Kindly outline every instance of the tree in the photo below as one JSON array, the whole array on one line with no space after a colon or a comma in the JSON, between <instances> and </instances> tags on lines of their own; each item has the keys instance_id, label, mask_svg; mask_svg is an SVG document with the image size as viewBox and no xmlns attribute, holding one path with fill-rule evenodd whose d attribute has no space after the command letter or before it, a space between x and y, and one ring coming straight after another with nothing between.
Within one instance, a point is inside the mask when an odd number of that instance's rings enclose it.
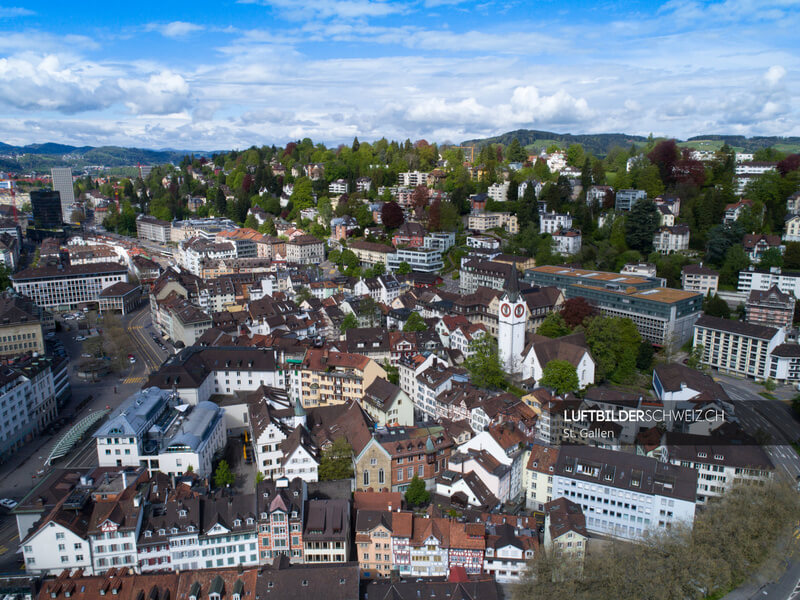
<instances>
[{"instance_id":1,"label":"tree","mask_svg":"<svg viewBox=\"0 0 800 600\"><path fill-rule=\"evenodd\" d=\"M257 487L260 483L264 481L265 477L262 471L257 471L255 478L255 486Z\"/></svg>"},{"instance_id":2,"label":"tree","mask_svg":"<svg viewBox=\"0 0 800 600\"><path fill-rule=\"evenodd\" d=\"M729 248L725 256L725 259L720 270L720 283L725 285L736 286L738 281L738 275L740 271L745 269L749 266L750 261L744 249L741 245L736 245Z\"/></svg>"},{"instance_id":3,"label":"tree","mask_svg":"<svg viewBox=\"0 0 800 600\"><path fill-rule=\"evenodd\" d=\"M679 159L680 155L675 139L660 141L647 156L652 163L657 167L661 180L666 187L674 183L674 174L675 166Z\"/></svg>"},{"instance_id":4,"label":"tree","mask_svg":"<svg viewBox=\"0 0 800 600\"><path fill-rule=\"evenodd\" d=\"M597 316L587 321L586 332L586 341L596 362L596 379L605 380L620 384L628 383L633 379L636 369L636 361L641 337L633 321L628 318L603 316Z\"/></svg>"},{"instance_id":5,"label":"tree","mask_svg":"<svg viewBox=\"0 0 800 600\"><path fill-rule=\"evenodd\" d=\"M496 338L485 335L472 340L469 345L470 356L464 361L463 366L470 372L471 381L476 387L485 388L502 388L505 384L505 374L499 360L497 343Z\"/></svg>"},{"instance_id":6,"label":"tree","mask_svg":"<svg viewBox=\"0 0 800 600\"><path fill-rule=\"evenodd\" d=\"M430 494L426 488L425 482L416 475L414 475L405 493L405 500L408 505L418 507L428 504L430 500Z\"/></svg>"},{"instance_id":7,"label":"tree","mask_svg":"<svg viewBox=\"0 0 800 600\"><path fill-rule=\"evenodd\" d=\"M768 249L762 253L759 265L762 268L783 267L784 263L784 259L780 249L775 247Z\"/></svg>"},{"instance_id":8,"label":"tree","mask_svg":"<svg viewBox=\"0 0 800 600\"><path fill-rule=\"evenodd\" d=\"M428 330L428 325L419 313L415 311L410 314L403 327L403 332L420 332Z\"/></svg>"},{"instance_id":9,"label":"tree","mask_svg":"<svg viewBox=\"0 0 800 600\"><path fill-rule=\"evenodd\" d=\"M561 395L569 392L573 392L579 389L579 381L576 368L569 361L555 359L548 362L543 369L541 378L539 384L547 388L554 390L556 394Z\"/></svg>"},{"instance_id":10,"label":"tree","mask_svg":"<svg viewBox=\"0 0 800 600\"><path fill-rule=\"evenodd\" d=\"M553 312L546 316L537 330L536 333L543 336L551 338L557 338L571 333L571 329L567 324L561 313Z\"/></svg>"},{"instance_id":11,"label":"tree","mask_svg":"<svg viewBox=\"0 0 800 600\"><path fill-rule=\"evenodd\" d=\"M581 297L566 299L561 309L560 314L568 328L572 329L583 324L584 320L596 313L595 309L588 301Z\"/></svg>"},{"instance_id":12,"label":"tree","mask_svg":"<svg viewBox=\"0 0 800 600\"><path fill-rule=\"evenodd\" d=\"M405 275L411 273L412 271L410 264L403 260L398 266L396 273L398 275Z\"/></svg>"},{"instance_id":13,"label":"tree","mask_svg":"<svg viewBox=\"0 0 800 600\"><path fill-rule=\"evenodd\" d=\"M257 230L259 226L259 224L257 220L253 214L249 214L244 222L244 227Z\"/></svg>"},{"instance_id":14,"label":"tree","mask_svg":"<svg viewBox=\"0 0 800 600\"><path fill-rule=\"evenodd\" d=\"M628 246L633 249L638 250L644 254L649 254L653 248L653 237L659 226L660 218L654 202L648 198L637 202L627 216L625 225L626 229L625 239Z\"/></svg>"},{"instance_id":15,"label":"tree","mask_svg":"<svg viewBox=\"0 0 800 600\"><path fill-rule=\"evenodd\" d=\"M786 249L783 258L783 266L788 269L800 269L800 242L786 242Z\"/></svg>"},{"instance_id":16,"label":"tree","mask_svg":"<svg viewBox=\"0 0 800 600\"><path fill-rule=\"evenodd\" d=\"M525 150L521 145L517 138L513 138L505 150L505 159L510 162L523 162L527 157Z\"/></svg>"},{"instance_id":17,"label":"tree","mask_svg":"<svg viewBox=\"0 0 800 600\"><path fill-rule=\"evenodd\" d=\"M6 265L0 265L0 290L5 290L12 287L11 277L11 273ZM38 247L37 250L38 253Z\"/></svg>"},{"instance_id":18,"label":"tree","mask_svg":"<svg viewBox=\"0 0 800 600\"><path fill-rule=\"evenodd\" d=\"M313 296L311 292L308 287L304 286L300 286L295 293L295 302L299 304L311 299Z\"/></svg>"},{"instance_id":19,"label":"tree","mask_svg":"<svg viewBox=\"0 0 800 600\"><path fill-rule=\"evenodd\" d=\"M358 328L359 325L358 319L355 314L351 312L346 314L340 325L340 331L343 335L347 330Z\"/></svg>"},{"instance_id":20,"label":"tree","mask_svg":"<svg viewBox=\"0 0 800 600\"><path fill-rule=\"evenodd\" d=\"M439 222L439 230L444 231L455 231L459 229L460 215L458 208L453 202L448 201L444 202L441 202L439 210L440 211Z\"/></svg>"},{"instance_id":21,"label":"tree","mask_svg":"<svg viewBox=\"0 0 800 600\"><path fill-rule=\"evenodd\" d=\"M704 351L704 347L703 344L696 344L692 349L686 363L689 368L701 370L702 368L702 363L701 363Z\"/></svg>"},{"instance_id":22,"label":"tree","mask_svg":"<svg viewBox=\"0 0 800 600\"><path fill-rule=\"evenodd\" d=\"M382 204L381 215L383 225L388 229L395 229L401 226L404 221L403 211L397 203L393 201Z\"/></svg>"},{"instance_id":23,"label":"tree","mask_svg":"<svg viewBox=\"0 0 800 600\"><path fill-rule=\"evenodd\" d=\"M653 346L648 340L642 340L639 346L636 359L636 368L643 372L648 372L652 369L655 351Z\"/></svg>"},{"instance_id":24,"label":"tree","mask_svg":"<svg viewBox=\"0 0 800 600\"><path fill-rule=\"evenodd\" d=\"M727 319L730 318L731 312L730 308L726 302L717 294L711 295L710 294L703 300L703 312L708 315Z\"/></svg>"},{"instance_id":25,"label":"tree","mask_svg":"<svg viewBox=\"0 0 800 600\"><path fill-rule=\"evenodd\" d=\"M231 470L227 461L223 459L219 463L214 473L214 480L216 488L224 488L231 485L235 482L235 475Z\"/></svg>"},{"instance_id":26,"label":"tree","mask_svg":"<svg viewBox=\"0 0 800 600\"><path fill-rule=\"evenodd\" d=\"M320 481L336 480L343 479L349 479L354 476L353 467L353 449L351 445L344 436L335 440L330 446L322 451L318 473L318 477Z\"/></svg>"},{"instance_id":27,"label":"tree","mask_svg":"<svg viewBox=\"0 0 800 600\"><path fill-rule=\"evenodd\" d=\"M799 394L795 396L794 397L791 402L792 410L794 411L796 415L800 416L800 394Z\"/></svg>"},{"instance_id":28,"label":"tree","mask_svg":"<svg viewBox=\"0 0 800 600\"><path fill-rule=\"evenodd\" d=\"M383 365L382 365L387 375L387 380L391 383L395 385L399 385L399 367L391 365L388 361L384 361Z\"/></svg>"}]
</instances>

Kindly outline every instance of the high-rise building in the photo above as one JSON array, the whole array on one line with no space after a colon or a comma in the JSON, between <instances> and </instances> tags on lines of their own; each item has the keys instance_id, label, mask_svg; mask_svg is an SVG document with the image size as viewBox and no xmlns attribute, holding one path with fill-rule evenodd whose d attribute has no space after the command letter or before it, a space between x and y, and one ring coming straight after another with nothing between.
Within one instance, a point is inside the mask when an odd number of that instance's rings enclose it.
<instances>
[{"instance_id":1,"label":"high-rise building","mask_svg":"<svg viewBox=\"0 0 800 600\"><path fill-rule=\"evenodd\" d=\"M51 173L53 185L53 189L60 193L62 216L63 222L67 223L71 223L71 217L72 207L75 202L73 185L72 172L69 167L64 167L60 168L52 168Z\"/></svg>"},{"instance_id":2,"label":"high-rise building","mask_svg":"<svg viewBox=\"0 0 800 600\"><path fill-rule=\"evenodd\" d=\"M35 227L38 229L53 229L61 227L62 223L62 208L60 192L49 189L31 190L30 195Z\"/></svg>"}]
</instances>

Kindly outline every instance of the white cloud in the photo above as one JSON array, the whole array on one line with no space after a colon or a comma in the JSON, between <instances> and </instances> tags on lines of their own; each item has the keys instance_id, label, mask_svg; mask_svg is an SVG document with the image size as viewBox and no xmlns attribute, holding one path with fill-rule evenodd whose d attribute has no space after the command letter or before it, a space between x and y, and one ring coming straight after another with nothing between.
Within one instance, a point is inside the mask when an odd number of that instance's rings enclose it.
<instances>
[{"instance_id":1,"label":"white cloud","mask_svg":"<svg viewBox=\"0 0 800 600\"><path fill-rule=\"evenodd\" d=\"M35 12L29 9L21 7L6 7L0 6L0 18L9 18L31 16L36 14Z\"/></svg>"},{"instance_id":2,"label":"white cloud","mask_svg":"<svg viewBox=\"0 0 800 600\"><path fill-rule=\"evenodd\" d=\"M786 69L779 65L774 65L769 68L765 74L764 77L767 83L771 86L775 86L783 79L786 74Z\"/></svg>"},{"instance_id":3,"label":"white cloud","mask_svg":"<svg viewBox=\"0 0 800 600\"><path fill-rule=\"evenodd\" d=\"M195 32L204 30L204 27L200 25L188 22L180 21L174 21L166 24L152 23L147 25L146 29L152 31L156 31L169 38L181 38Z\"/></svg>"},{"instance_id":4,"label":"white cloud","mask_svg":"<svg viewBox=\"0 0 800 600\"><path fill-rule=\"evenodd\" d=\"M407 12L408 8L404 3L379 0L307 0L301 3L291 0L237 0L243 4L258 4L275 9L281 16L294 21L320 19L360 19L382 17Z\"/></svg>"},{"instance_id":5,"label":"white cloud","mask_svg":"<svg viewBox=\"0 0 800 600\"><path fill-rule=\"evenodd\" d=\"M134 114L155 114L160 115L177 113L189 107L190 101L189 94L190 88L185 79L179 74L169 70L153 74L146 80L118 79L119 88L126 94L125 103Z\"/></svg>"}]
</instances>

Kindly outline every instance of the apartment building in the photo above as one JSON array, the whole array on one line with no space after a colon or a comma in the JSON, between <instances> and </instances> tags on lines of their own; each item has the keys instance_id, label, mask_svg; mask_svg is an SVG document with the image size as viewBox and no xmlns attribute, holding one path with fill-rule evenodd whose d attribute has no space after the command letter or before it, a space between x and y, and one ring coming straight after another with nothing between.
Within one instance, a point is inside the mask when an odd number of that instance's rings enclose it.
<instances>
[{"instance_id":1,"label":"apartment building","mask_svg":"<svg viewBox=\"0 0 800 600\"><path fill-rule=\"evenodd\" d=\"M573 219L570 214L561 214L553 212L540 215L540 232L545 233L552 234L557 231L563 229L572 229Z\"/></svg>"},{"instance_id":2,"label":"apartment building","mask_svg":"<svg viewBox=\"0 0 800 600\"><path fill-rule=\"evenodd\" d=\"M664 254L671 254L677 252L688 250L689 245L690 233L689 226L680 224L671 226L662 226L655 232L653 240L654 251Z\"/></svg>"},{"instance_id":3,"label":"apartment building","mask_svg":"<svg viewBox=\"0 0 800 600\"><path fill-rule=\"evenodd\" d=\"M375 439L391 456L389 486L392 492L404 492L414 477L417 477L425 482L427 489L435 489L435 478L445 470L454 445L453 441L441 425L437 425L414 427L394 427L375 433Z\"/></svg>"},{"instance_id":4,"label":"apartment building","mask_svg":"<svg viewBox=\"0 0 800 600\"><path fill-rule=\"evenodd\" d=\"M279 556L287 556L292 563L303 563L303 528L308 492L306 483L299 478L291 480L283 478L275 481L265 481L258 483L256 489L259 541L258 539L259 557L261 562L268 562Z\"/></svg>"},{"instance_id":5,"label":"apartment building","mask_svg":"<svg viewBox=\"0 0 800 600\"><path fill-rule=\"evenodd\" d=\"M508 198L508 192L510 185L510 181L503 181L505 182L495 183L488 187L487 192L488 197L497 202L505 202Z\"/></svg>"},{"instance_id":6,"label":"apartment building","mask_svg":"<svg viewBox=\"0 0 800 600\"><path fill-rule=\"evenodd\" d=\"M562 445L554 468L553 493L554 498L565 498L581 506L586 519L586 528L589 532L630 540L641 538L649 531L661 531L674 524L693 524L697 484L697 473L694 469L663 463L655 459L628 453L580 445Z\"/></svg>"},{"instance_id":7,"label":"apartment building","mask_svg":"<svg viewBox=\"0 0 800 600\"><path fill-rule=\"evenodd\" d=\"M306 264L321 264L325 259L325 246L323 241L311 235L301 235L291 240L286 243L286 260L289 263Z\"/></svg>"},{"instance_id":8,"label":"apartment building","mask_svg":"<svg viewBox=\"0 0 800 600\"><path fill-rule=\"evenodd\" d=\"M171 292L166 298L155 302L156 314L154 324L160 332L174 343L180 342L185 347L192 346L206 331L212 327L212 319L210 315L196 306L189 300L180 296L175 292Z\"/></svg>"},{"instance_id":9,"label":"apartment building","mask_svg":"<svg viewBox=\"0 0 800 600\"><path fill-rule=\"evenodd\" d=\"M102 291L116 283L129 281L127 267L113 263L100 263L76 266L49 266L27 269L10 276L15 291L30 298L34 303L43 308L54 308L58 310L69 310L85 304L98 302Z\"/></svg>"},{"instance_id":10,"label":"apartment building","mask_svg":"<svg viewBox=\"0 0 800 600\"><path fill-rule=\"evenodd\" d=\"M779 250L782 255L785 252L786 246L781 244L781 239L779 235L757 234L746 234L742 242L745 252L752 263L756 263L760 262L764 254L768 250L775 249Z\"/></svg>"},{"instance_id":11,"label":"apartment building","mask_svg":"<svg viewBox=\"0 0 800 600\"><path fill-rule=\"evenodd\" d=\"M554 466L558 459L559 447L547 445L537 442L532 445L526 453L527 459L522 476L522 486L525 493L525 505L527 509L543 512L545 504L553 500L553 482Z\"/></svg>"},{"instance_id":12,"label":"apartment building","mask_svg":"<svg viewBox=\"0 0 800 600\"><path fill-rule=\"evenodd\" d=\"M473 258L462 261L459 274L459 291L463 294L472 294L480 287L484 287L496 290L502 290L512 273L512 265L504 262L482 260Z\"/></svg>"},{"instance_id":13,"label":"apartment building","mask_svg":"<svg viewBox=\"0 0 800 600\"><path fill-rule=\"evenodd\" d=\"M702 346L701 363L725 373L730 373L765 381L770 375L769 370L771 365L770 354L785 341L785 332L784 328L776 328L730 320L706 315L702 315L694 325L694 349Z\"/></svg>"},{"instance_id":14,"label":"apartment building","mask_svg":"<svg viewBox=\"0 0 800 600\"><path fill-rule=\"evenodd\" d=\"M552 249L554 253L564 256L569 256L577 254L581 250L582 244L582 234L580 230L576 229L559 229L552 234Z\"/></svg>"},{"instance_id":15,"label":"apartment building","mask_svg":"<svg viewBox=\"0 0 800 600\"><path fill-rule=\"evenodd\" d=\"M438 273L444 266L441 250L435 248L415 247L399 247L394 254L387 254L387 270L392 272L397 271L402 263L406 263L411 267L412 271L426 273Z\"/></svg>"},{"instance_id":16,"label":"apartment building","mask_svg":"<svg viewBox=\"0 0 800 600\"><path fill-rule=\"evenodd\" d=\"M766 291L752 290L749 295L745 306L746 322L754 324L777 328L786 327L791 327L794 318L795 304L795 297L780 291L776 285Z\"/></svg>"},{"instance_id":17,"label":"apartment building","mask_svg":"<svg viewBox=\"0 0 800 600\"><path fill-rule=\"evenodd\" d=\"M638 201L647 199L647 194L644 190L622 189L617 191L615 197L615 210L620 211L630 211Z\"/></svg>"},{"instance_id":18,"label":"apartment building","mask_svg":"<svg viewBox=\"0 0 800 600\"><path fill-rule=\"evenodd\" d=\"M497 212L473 211L468 217L468 221L467 228L474 232L483 233L491 229L500 228L512 235L519 233L519 228L517 216L509 212Z\"/></svg>"},{"instance_id":19,"label":"apartment building","mask_svg":"<svg viewBox=\"0 0 800 600\"><path fill-rule=\"evenodd\" d=\"M701 264L692 264L684 266L681 273L682 290L700 293L704 295L712 294L716 294L718 290L719 276L718 272Z\"/></svg>"},{"instance_id":20,"label":"apartment building","mask_svg":"<svg viewBox=\"0 0 800 600\"><path fill-rule=\"evenodd\" d=\"M348 244L348 249L355 253L363 267L370 267L376 264L381 264L386 265L389 255L395 253L395 248L374 242L360 241L355 241Z\"/></svg>"},{"instance_id":21,"label":"apartment building","mask_svg":"<svg viewBox=\"0 0 800 600\"><path fill-rule=\"evenodd\" d=\"M28 299L5 290L0 296L0 356L13 356L31 352L44 353L44 340L42 319L45 315L43 310Z\"/></svg>"},{"instance_id":22,"label":"apartment building","mask_svg":"<svg viewBox=\"0 0 800 600\"><path fill-rule=\"evenodd\" d=\"M373 360L363 355L337 352L314 348L307 351L301 362L287 365L290 390L293 401L301 403L304 408L342 404L352 400L358 402L363 398L365 391L377 377L386 378L386 372Z\"/></svg>"},{"instance_id":23,"label":"apartment building","mask_svg":"<svg viewBox=\"0 0 800 600\"><path fill-rule=\"evenodd\" d=\"M351 544L351 532L350 501L341 499L326 499L324 500L312 500L308 502L306 507L307 517L303 531L303 555L305 564L328 563L344 563L349 560Z\"/></svg>"},{"instance_id":24,"label":"apartment building","mask_svg":"<svg viewBox=\"0 0 800 600\"><path fill-rule=\"evenodd\" d=\"M141 239L146 239L164 244L171 241L171 223L166 221L161 220L149 215L139 214L136 219L137 237Z\"/></svg>"},{"instance_id":25,"label":"apartment building","mask_svg":"<svg viewBox=\"0 0 800 600\"><path fill-rule=\"evenodd\" d=\"M427 184L428 174L420 171L413 171L409 172L404 172L398 173L398 184L401 186L413 188L418 186Z\"/></svg>"},{"instance_id":26,"label":"apartment building","mask_svg":"<svg viewBox=\"0 0 800 600\"><path fill-rule=\"evenodd\" d=\"M698 473L696 496L697 505L706 504L709 499L720 497L734 486L745 482L763 484L769 481L774 475L775 467L770 459L761 447L756 444L733 444L719 437L715 445L715 437L668 432L664 435L665 458L671 464L693 469Z\"/></svg>"},{"instance_id":27,"label":"apartment building","mask_svg":"<svg viewBox=\"0 0 800 600\"><path fill-rule=\"evenodd\" d=\"M589 536L586 527L586 519L580 505L565 498L559 498L545 504L544 545L548 550L558 555L575 559L581 562L585 556Z\"/></svg>"}]
</instances>

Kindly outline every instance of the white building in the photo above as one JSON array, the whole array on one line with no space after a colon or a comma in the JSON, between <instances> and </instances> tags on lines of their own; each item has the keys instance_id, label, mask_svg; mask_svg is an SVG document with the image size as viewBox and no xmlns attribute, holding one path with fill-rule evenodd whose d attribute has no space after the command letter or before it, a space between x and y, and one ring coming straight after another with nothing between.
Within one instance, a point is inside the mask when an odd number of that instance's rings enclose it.
<instances>
[{"instance_id":1,"label":"white building","mask_svg":"<svg viewBox=\"0 0 800 600\"><path fill-rule=\"evenodd\" d=\"M203 477L210 476L212 472L212 460L214 453L225 447L226 441L223 412L216 404L205 401L195 405L179 404L179 399L170 392L151 387L132 395L116 409L93 435L96 441L99 466L144 466L152 472L160 471L169 475L180 475L190 470Z\"/></svg>"},{"instance_id":2,"label":"white building","mask_svg":"<svg viewBox=\"0 0 800 600\"><path fill-rule=\"evenodd\" d=\"M542 190L543 186L542 182L535 180L528 180L523 182L518 185L518 198L522 199L525 192L528 186L533 186L534 191L537 198L538 198Z\"/></svg>"},{"instance_id":3,"label":"white building","mask_svg":"<svg viewBox=\"0 0 800 600\"><path fill-rule=\"evenodd\" d=\"M345 194L349 192L349 185L347 181L343 179L337 179L329 184L328 191L330 194L337 195Z\"/></svg>"},{"instance_id":4,"label":"white building","mask_svg":"<svg viewBox=\"0 0 800 600\"><path fill-rule=\"evenodd\" d=\"M540 214L540 232L552 234L561 229L572 229L573 219L569 214L553 213Z\"/></svg>"},{"instance_id":5,"label":"white building","mask_svg":"<svg viewBox=\"0 0 800 600\"><path fill-rule=\"evenodd\" d=\"M701 261L700 265L694 264L684 266L681 273L682 289L686 291L698 292L704 295L710 294L714 295L718 292L719 272L704 266Z\"/></svg>"},{"instance_id":6,"label":"white building","mask_svg":"<svg viewBox=\"0 0 800 600\"><path fill-rule=\"evenodd\" d=\"M663 226L658 229L654 235L653 244L655 251L664 254L668 254L688 250L689 245L690 233L689 227L685 225L676 225L674 226Z\"/></svg>"},{"instance_id":7,"label":"white building","mask_svg":"<svg viewBox=\"0 0 800 600\"><path fill-rule=\"evenodd\" d=\"M588 531L623 539L639 539L649 531L662 531L670 526L682 523L691 526L694 520L697 473L694 469L662 463L656 459L623 452L581 445L562 445L553 478L553 496L566 498L580 505L586 518L586 527Z\"/></svg>"},{"instance_id":8,"label":"white building","mask_svg":"<svg viewBox=\"0 0 800 600\"><path fill-rule=\"evenodd\" d=\"M500 249L500 241L493 237L478 235L471 235L466 237L466 243L467 247L479 249L496 250Z\"/></svg>"},{"instance_id":9,"label":"white building","mask_svg":"<svg viewBox=\"0 0 800 600\"><path fill-rule=\"evenodd\" d=\"M426 185L428 176L428 174L420 171L413 171L411 172L403 172L398 174L398 184L401 186L413 188L420 185Z\"/></svg>"},{"instance_id":10,"label":"white building","mask_svg":"<svg viewBox=\"0 0 800 600\"><path fill-rule=\"evenodd\" d=\"M775 285L781 292L794 295L796 298L800 298L800 273L796 272L783 272L780 267L774 267L767 269L756 267L751 265L739 272L738 285L738 291L748 293L753 290L766 291Z\"/></svg>"},{"instance_id":11,"label":"white building","mask_svg":"<svg viewBox=\"0 0 800 600\"><path fill-rule=\"evenodd\" d=\"M497 202L503 202L507 201L508 197L508 192L510 184L509 181L505 181L501 183L494 183L488 187L487 192L488 197Z\"/></svg>"},{"instance_id":12,"label":"white building","mask_svg":"<svg viewBox=\"0 0 800 600\"><path fill-rule=\"evenodd\" d=\"M101 292L119 282L128 282L128 271L126 266L110 262L73 266L50 266L35 268L30 268L12 275L12 285L17 292L30 298L39 306L43 308L69 309L76 308L82 304L98 302Z\"/></svg>"},{"instance_id":13,"label":"white building","mask_svg":"<svg viewBox=\"0 0 800 600\"><path fill-rule=\"evenodd\" d=\"M553 252L564 256L568 256L576 254L581 251L582 243L582 235L580 230L576 229L560 229L552 233L552 246Z\"/></svg>"},{"instance_id":14,"label":"white building","mask_svg":"<svg viewBox=\"0 0 800 600\"><path fill-rule=\"evenodd\" d=\"M441 270L444 265L441 251L433 248L410 248L398 248L395 253L387 255L387 269L392 272L397 270L403 262L408 263L413 271L429 273L435 273Z\"/></svg>"},{"instance_id":15,"label":"white building","mask_svg":"<svg viewBox=\"0 0 800 600\"><path fill-rule=\"evenodd\" d=\"M513 263L511 272L498 306L498 341L499 359L506 373L513 374L521 372L522 368L521 362L522 354L525 344L525 333L528 309L526 303L519 290L519 282L515 263Z\"/></svg>"}]
</instances>

